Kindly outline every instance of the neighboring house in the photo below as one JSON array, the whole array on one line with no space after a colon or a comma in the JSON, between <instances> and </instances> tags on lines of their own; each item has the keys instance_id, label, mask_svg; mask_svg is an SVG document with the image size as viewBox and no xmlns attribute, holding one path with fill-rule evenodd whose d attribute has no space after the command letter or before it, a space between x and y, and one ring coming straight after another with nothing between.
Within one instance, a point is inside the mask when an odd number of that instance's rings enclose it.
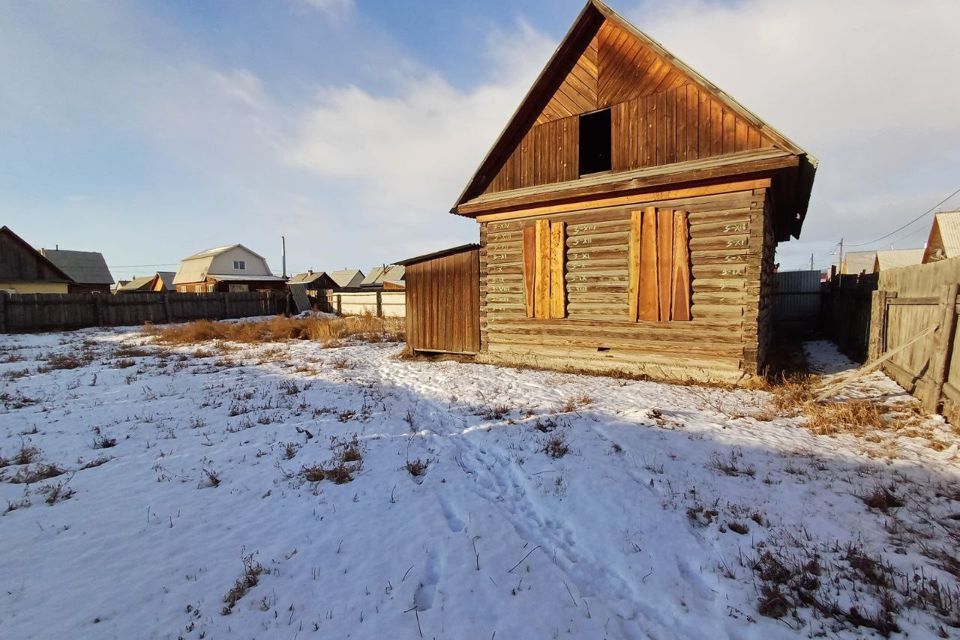
<instances>
[{"instance_id":1,"label":"neighboring house","mask_svg":"<svg viewBox=\"0 0 960 640\"><path fill-rule=\"evenodd\" d=\"M845 253L840 268L839 273L848 275L869 274L874 273L877 251L856 251Z\"/></svg>"},{"instance_id":2,"label":"neighboring house","mask_svg":"<svg viewBox=\"0 0 960 640\"><path fill-rule=\"evenodd\" d=\"M937 262L941 260L960 257L960 211L937 213L930 232L923 258L923 263Z\"/></svg>"},{"instance_id":3,"label":"neighboring house","mask_svg":"<svg viewBox=\"0 0 960 640\"><path fill-rule=\"evenodd\" d=\"M364 279L364 275L362 271L355 269L346 269L338 271L330 272L329 275L336 283L338 289L343 289L356 288L360 286Z\"/></svg>"},{"instance_id":4,"label":"neighboring house","mask_svg":"<svg viewBox=\"0 0 960 640\"><path fill-rule=\"evenodd\" d=\"M682 379L738 381L764 370L770 343L777 243L800 235L814 179L816 160L599 1L590 0L452 208L453 213L477 220L480 234L478 281L461 288L448 279L436 311L408 298L408 312L419 322L437 322L437 314L466 313L466 301L479 290L479 361ZM773 99L792 104L804 93L801 86ZM415 285L409 268L405 279L409 296Z\"/></svg>"},{"instance_id":5,"label":"neighboring house","mask_svg":"<svg viewBox=\"0 0 960 640\"><path fill-rule=\"evenodd\" d=\"M173 282L176 272L156 272L155 274L136 278L121 285L116 288L115 293L144 292L173 292L177 290Z\"/></svg>"},{"instance_id":6,"label":"neighboring house","mask_svg":"<svg viewBox=\"0 0 960 640\"><path fill-rule=\"evenodd\" d=\"M53 293L64 294L69 292L69 287L72 283L70 276L6 226L1 226L0 231L0 291L15 293Z\"/></svg>"},{"instance_id":7,"label":"neighboring house","mask_svg":"<svg viewBox=\"0 0 960 640\"><path fill-rule=\"evenodd\" d=\"M230 291L260 291L284 289L285 279L273 275L264 257L240 244L235 244L203 251L183 259L173 281L177 291L183 293L223 292Z\"/></svg>"},{"instance_id":8,"label":"neighboring house","mask_svg":"<svg viewBox=\"0 0 960 640\"><path fill-rule=\"evenodd\" d=\"M311 269L306 272L294 275L287 282L288 285L303 285L308 296L317 297L321 291L328 291L338 288L338 284L324 271L316 272Z\"/></svg>"},{"instance_id":9,"label":"neighboring house","mask_svg":"<svg viewBox=\"0 0 960 640\"><path fill-rule=\"evenodd\" d=\"M98 252L40 248L40 252L63 271L70 276L73 281L70 286L70 293L110 293L114 280L102 254Z\"/></svg>"},{"instance_id":10,"label":"neighboring house","mask_svg":"<svg viewBox=\"0 0 960 640\"><path fill-rule=\"evenodd\" d=\"M875 261L873 267L873 272L876 273L889 269L922 264L924 253L924 249L918 249L892 250L885 250L877 251Z\"/></svg>"},{"instance_id":11,"label":"neighboring house","mask_svg":"<svg viewBox=\"0 0 960 640\"><path fill-rule=\"evenodd\" d=\"M403 278L404 280L405 267L401 265L385 265L378 267L372 267L367 273L360 286L364 288L377 288L389 290L402 290L404 287Z\"/></svg>"}]
</instances>

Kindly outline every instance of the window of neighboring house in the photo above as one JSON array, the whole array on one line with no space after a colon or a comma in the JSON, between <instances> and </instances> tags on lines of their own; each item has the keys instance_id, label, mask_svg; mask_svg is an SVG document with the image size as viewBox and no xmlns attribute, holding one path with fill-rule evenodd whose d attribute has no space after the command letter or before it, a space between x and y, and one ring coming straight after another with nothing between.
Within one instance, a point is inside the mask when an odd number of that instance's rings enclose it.
<instances>
[{"instance_id":1,"label":"window of neighboring house","mask_svg":"<svg viewBox=\"0 0 960 640\"><path fill-rule=\"evenodd\" d=\"M238 260L233 262L233 268L236 270L245 270L245 261L241 260Z\"/></svg>"},{"instance_id":2,"label":"window of neighboring house","mask_svg":"<svg viewBox=\"0 0 960 640\"><path fill-rule=\"evenodd\" d=\"M611 130L611 112L609 108L603 110L581 115L579 119L579 176L611 170L611 147L612 143Z\"/></svg>"},{"instance_id":3,"label":"window of neighboring house","mask_svg":"<svg viewBox=\"0 0 960 640\"><path fill-rule=\"evenodd\" d=\"M248 292L250 287L246 284L230 284L227 289L231 292Z\"/></svg>"}]
</instances>

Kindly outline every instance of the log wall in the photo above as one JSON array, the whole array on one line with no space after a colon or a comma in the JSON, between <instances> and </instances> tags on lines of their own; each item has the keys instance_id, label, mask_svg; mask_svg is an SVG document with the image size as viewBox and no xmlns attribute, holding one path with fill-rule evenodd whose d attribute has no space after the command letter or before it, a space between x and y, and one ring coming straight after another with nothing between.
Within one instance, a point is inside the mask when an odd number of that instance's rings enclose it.
<instances>
[{"instance_id":1,"label":"log wall","mask_svg":"<svg viewBox=\"0 0 960 640\"><path fill-rule=\"evenodd\" d=\"M610 372L617 371L668 379L735 381L762 366L768 334L770 278L774 246L765 188L724 194L649 202L642 205L686 210L689 214L692 285L691 321L629 322L629 237L632 213L638 204L537 217L566 223L566 318L548 320L526 318L522 269L522 225L532 217L481 223L480 275L480 322L482 359L493 362Z\"/></svg>"}]
</instances>

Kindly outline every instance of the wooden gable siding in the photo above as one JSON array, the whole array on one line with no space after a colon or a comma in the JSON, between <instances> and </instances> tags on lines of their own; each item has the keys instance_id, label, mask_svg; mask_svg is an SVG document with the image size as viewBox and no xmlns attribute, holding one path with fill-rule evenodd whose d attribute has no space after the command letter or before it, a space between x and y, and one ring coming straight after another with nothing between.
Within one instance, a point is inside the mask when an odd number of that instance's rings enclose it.
<instances>
[{"instance_id":1,"label":"wooden gable siding","mask_svg":"<svg viewBox=\"0 0 960 640\"><path fill-rule=\"evenodd\" d=\"M756 127L695 83L671 63L633 35L607 19L534 123L507 158L483 193L488 194L535 186L576 180L579 176L579 115L607 107L611 107L611 168L613 172L662 166L684 161L703 159L745 151L774 148L775 144Z\"/></svg>"},{"instance_id":2,"label":"wooden gable siding","mask_svg":"<svg viewBox=\"0 0 960 640\"><path fill-rule=\"evenodd\" d=\"M531 319L526 316L522 261L522 219L482 223L480 256L481 350L488 361L553 367L576 366L587 370L628 372L670 378L695 378L734 381L745 373L754 373L762 363L768 301L761 299L761 274L769 270L773 255L763 238L770 228L765 188L726 194L655 201L650 206L686 210L689 218L692 287L691 321L668 322L632 322L629 318L629 240L632 212L647 205L634 205L543 216L546 220L566 222L566 319L557 320Z\"/></svg>"},{"instance_id":3,"label":"wooden gable siding","mask_svg":"<svg viewBox=\"0 0 960 640\"><path fill-rule=\"evenodd\" d=\"M59 270L38 252L13 233L7 230L0 230L0 281L10 282L15 281L31 281L64 282L70 281L69 277Z\"/></svg>"},{"instance_id":4,"label":"wooden gable siding","mask_svg":"<svg viewBox=\"0 0 960 640\"><path fill-rule=\"evenodd\" d=\"M538 118L535 124L540 124L596 110L598 102L598 38L595 36L577 61Z\"/></svg>"}]
</instances>

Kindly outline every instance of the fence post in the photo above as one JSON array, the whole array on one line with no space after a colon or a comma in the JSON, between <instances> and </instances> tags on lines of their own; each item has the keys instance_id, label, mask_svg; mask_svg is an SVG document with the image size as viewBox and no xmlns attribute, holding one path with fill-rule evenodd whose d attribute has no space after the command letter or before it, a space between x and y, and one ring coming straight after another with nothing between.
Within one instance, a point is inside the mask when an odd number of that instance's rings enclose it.
<instances>
[{"instance_id":1,"label":"fence post","mask_svg":"<svg viewBox=\"0 0 960 640\"><path fill-rule=\"evenodd\" d=\"M8 320L7 293L4 291L0 291L0 333L5 333L7 330Z\"/></svg>"},{"instance_id":2,"label":"fence post","mask_svg":"<svg viewBox=\"0 0 960 640\"><path fill-rule=\"evenodd\" d=\"M166 291L162 293L162 302L164 311L165 321L166 323L170 323L174 322L171 308L170 297L170 293Z\"/></svg>"},{"instance_id":3,"label":"fence post","mask_svg":"<svg viewBox=\"0 0 960 640\"><path fill-rule=\"evenodd\" d=\"M941 296L938 321L939 327L934 335L931 358L932 380L931 390L928 397L924 399L924 409L932 414L938 410L945 380L951 347L956 327L956 309L958 289L958 283L953 283L943 287Z\"/></svg>"},{"instance_id":4,"label":"fence post","mask_svg":"<svg viewBox=\"0 0 960 640\"><path fill-rule=\"evenodd\" d=\"M337 315L342 315L342 296L338 293L337 298L336 311Z\"/></svg>"},{"instance_id":5,"label":"fence post","mask_svg":"<svg viewBox=\"0 0 960 640\"><path fill-rule=\"evenodd\" d=\"M376 291L376 303L377 317L382 319L383 315L382 300L382 295L381 291Z\"/></svg>"},{"instance_id":6,"label":"fence post","mask_svg":"<svg viewBox=\"0 0 960 640\"><path fill-rule=\"evenodd\" d=\"M102 326L101 310L100 303L100 295L95 293L91 293L92 298L93 302L93 313L94 325L98 327Z\"/></svg>"},{"instance_id":7,"label":"fence post","mask_svg":"<svg viewBox=\"0 0 960 640\"><path fill-rule=\"evenodd\" d=\"M224 318L230 318L230 307L229 292L222 292L221 297L223 309L223 314Z\"/></svg>"},{"instance_id":8,"label":"fence post","mask_svg":"<svg viewBox=\"0 0 960 640\"><path fill-rule=\"evenodd\" d=\"M883 290L876 290L872 292L870 328L870 335L868 348L867 361L872 361L878 358L882 355L885 346L883 338L885 332L887 295L887 292Z\"/></svg>"}]
</instances>

